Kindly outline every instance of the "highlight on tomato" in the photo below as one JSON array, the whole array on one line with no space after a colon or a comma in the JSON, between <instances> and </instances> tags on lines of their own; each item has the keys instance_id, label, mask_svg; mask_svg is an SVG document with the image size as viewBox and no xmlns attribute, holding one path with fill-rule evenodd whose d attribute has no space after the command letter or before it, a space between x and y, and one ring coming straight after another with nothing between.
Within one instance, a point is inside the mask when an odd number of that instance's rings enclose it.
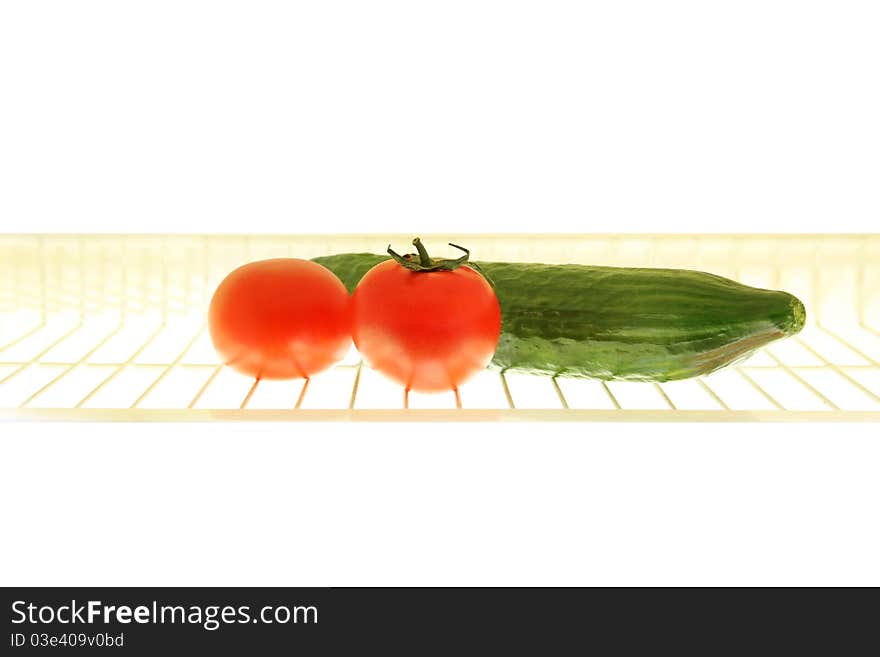
<instances>
[{"instance_id":1,"label":"highlight on tomato","mask_svg":"<svg viewBox=\"0 0 880 657\"><path fill-rule=\"evenodd\" d=\"M260 379L308 378L341 360L351 346L351 298L341 281L329 269L310 261L290 257L252 262L235 269L220 284L211 299L208 316L208 327L213 344L224 363L242 373Z\"/></svg>"},{"instance_id":2,"label":"highlight on tomato","mask_svg":"<svg viewBox=\"0 0 880 657\"><path fill-rule=\"evenodd\" d=\"M501 325L500 306L492 286L480 272L468 265L469 251L463 247L449 244L465 253L457 259L431 258L417 237L413 242L418 253L401 256L388 247L392 259L378 264L365 274L357 286L352 297L353 340L366 364L399 383L408 391L435 392L454 390L489 364L497 347Z\"/></svg>"}]
</instances>

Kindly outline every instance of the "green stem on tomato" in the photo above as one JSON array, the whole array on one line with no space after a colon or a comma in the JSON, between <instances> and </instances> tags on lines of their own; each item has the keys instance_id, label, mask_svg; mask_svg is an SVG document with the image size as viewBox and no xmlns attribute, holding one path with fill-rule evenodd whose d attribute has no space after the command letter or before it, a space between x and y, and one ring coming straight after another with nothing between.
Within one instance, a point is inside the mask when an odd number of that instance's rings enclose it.
<instances>
[{"instance_id":1,"label":"green stem on tomato","mask_svg":"<svg viewBox=\"0 0 880 657\"><path fill-rule=\"evenodd\" d=\"M452 271L463 265L468 263L469 249L450 243L449 245L464 252L458 259L431 258L421 241L417 236L412 243L416 248L418 254L409 254L402 256L395 252L389 244L387 250L388 254L400 265L414 272L448 271Z\"/></svg>"},{"instance_id":2,"label":"green stem on tomato","mask_svg":"<svg viewBox=\"0 0 880 657\"><path fill-rule=\"evenodd\" d=\"M431 259L428 254L426 249L422 243L419 237L416 237L411 244L416 247L420 260L420 265L423 267L429 267L431 264Z\"/></svg>"}]
</instances>

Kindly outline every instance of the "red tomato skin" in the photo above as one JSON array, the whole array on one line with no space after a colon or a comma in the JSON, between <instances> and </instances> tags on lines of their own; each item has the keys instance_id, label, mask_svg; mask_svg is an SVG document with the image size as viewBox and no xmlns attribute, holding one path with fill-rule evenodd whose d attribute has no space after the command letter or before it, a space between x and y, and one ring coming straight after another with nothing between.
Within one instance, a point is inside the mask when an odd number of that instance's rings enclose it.
<instances>
[{"instance_id":1,"label":"red tomato skin","mask_svg":"<svg viewBox=\"0 0 880 657\"><path fill-rule=\"evenodd\" d=\"M352 296L354 343L367 364L411 390L429 392L453 390L488 365L497 347L501 325L500 306L492 288L483 276L469 267L462 266L452 271L413 272L390 260L377 265L364 275Z\"/></svg>"},{"instance_id":2,"label":"red tomato skin","mask_svg":"<svg viewBox=\"0 0 880 657\"><path fill-rule=\"evenodd\" d=\"M319 264L302 259L282 258L254 262L241 266L232 272L220 283L211 300L208 316L209 331L214 346L224 363L244 374L262 379L306 378L326 369L343 358L351 345L351 319L350 296L342 283L331 271Z\"/></svg>"}]
</instances>

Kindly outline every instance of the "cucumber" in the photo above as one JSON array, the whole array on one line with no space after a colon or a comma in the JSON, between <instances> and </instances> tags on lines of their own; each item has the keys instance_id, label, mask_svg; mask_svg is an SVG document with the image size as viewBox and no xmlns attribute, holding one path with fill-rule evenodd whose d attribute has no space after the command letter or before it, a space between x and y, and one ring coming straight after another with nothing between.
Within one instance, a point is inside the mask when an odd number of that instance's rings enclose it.
<instances>
[{"instance_id":1,"label":"cucumber","mask_svg":"<svg viewBox=\"0 0 880 657\"><path fill-rule=\"evenodd\" d=\"M502 331L492 365L500 369L547 375L664 382L704 375L743 359L770 342L800 332L806 319L803 303L787 292L753 288L717 275L692 270L479 262L475 264L494 286L501 307ZM389 257L381 255L358 253L314 258L337 275L351 293L366 271Z\"/></svg>"}]
</instances>

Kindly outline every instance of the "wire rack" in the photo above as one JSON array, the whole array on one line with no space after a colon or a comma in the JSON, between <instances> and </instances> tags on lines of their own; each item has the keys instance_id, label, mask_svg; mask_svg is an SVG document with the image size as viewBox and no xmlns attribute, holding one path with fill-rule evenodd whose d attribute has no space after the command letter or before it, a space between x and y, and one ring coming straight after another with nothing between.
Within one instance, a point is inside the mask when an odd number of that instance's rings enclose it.
<instances>
[{"instance_id":1,"label":"wire rack","mask_svg":"<svg viewBox=\"0 0 880 657\"><path fill-rule=\"evenodd\" d=\"M701 378L661 384L544 377L485 370L454 394L404 394L402 389L362 364L354 348L341 364L306 381L255 381L222 366L213 350L205 325L206 307L217 284L234 266L267 257L304 257L347 252L382 252L389 242L404 248L412 237L400 235L274 236L0 235L0 417L7 419L81 420L470 420L725 421L880 420L880 235L757 235L523 235L421 236L430 246L466 241L476 260L537 261L703 269L757 286L785 289L799 296L807 305L808 325L801 334L765 348L745 362Z\"/></svg>"}]
</instances>

